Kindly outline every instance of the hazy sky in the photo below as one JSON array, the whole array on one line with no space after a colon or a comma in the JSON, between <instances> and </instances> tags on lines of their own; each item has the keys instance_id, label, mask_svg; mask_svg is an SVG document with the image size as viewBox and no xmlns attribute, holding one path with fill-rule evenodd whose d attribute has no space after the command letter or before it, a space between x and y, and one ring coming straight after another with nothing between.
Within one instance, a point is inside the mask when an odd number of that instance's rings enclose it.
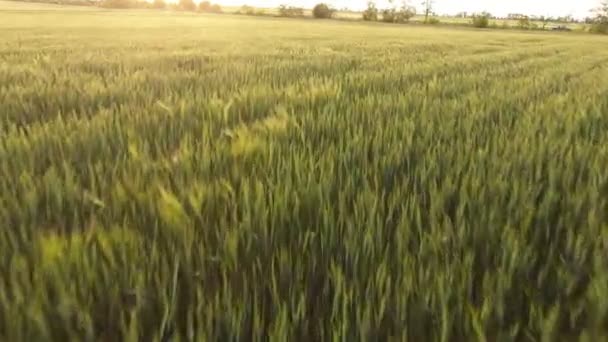
<instances>
[{"instance_id":1,"label":"hazy sky","mask_svg":"<svg viewBox=\"0 0 608 342\"><path fill-rule=\"evenodd\" d=\"M452 14L463 11L473 12L488 11L495 15L505 15L509 13L520 13L542 15L561 16L570 14L576 17L585 17L590 15L590 10L598 5L601 0L435 0L436 7L436 12L443 14ZM245 4L262 7L275 7L281 4L288 4L310 8L315 4L323 0L215 0L223 5L241 5ZM329 3L338 8L347 7L354 9L360 9L365 7L367 0L324 0L325 3ZM422 0L410 0L411 5L418 5ZM388 2L385 0L376 1L380 7Z\"/></svg>"}]
</instances>

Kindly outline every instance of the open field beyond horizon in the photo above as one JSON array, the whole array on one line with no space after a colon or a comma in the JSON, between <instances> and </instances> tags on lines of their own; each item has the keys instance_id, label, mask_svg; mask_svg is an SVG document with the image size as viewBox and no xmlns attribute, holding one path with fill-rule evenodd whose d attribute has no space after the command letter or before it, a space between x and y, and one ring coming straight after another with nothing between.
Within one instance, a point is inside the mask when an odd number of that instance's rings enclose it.
<instances>
[{"instance_id":1,"label":"open field beyond horizon","mask_svg":"<svg viewBox=\"0 0 608 342\"><path fill-rule=\"evenodd\" d=\"M557 341L600 341L608 339L608 38L589 35L534 33L320 21L130 11L9 9L0 7L0 341L238 341Z\"/></svg>"}]
</instances>

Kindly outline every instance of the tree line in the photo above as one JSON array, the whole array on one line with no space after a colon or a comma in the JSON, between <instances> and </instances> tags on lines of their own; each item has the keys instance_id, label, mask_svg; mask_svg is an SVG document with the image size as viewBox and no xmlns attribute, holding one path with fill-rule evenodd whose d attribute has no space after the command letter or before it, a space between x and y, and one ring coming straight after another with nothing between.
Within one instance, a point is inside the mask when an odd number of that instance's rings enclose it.
<instances>
[{"instance_id":1,"label":"tree line","mask_svg":"<svg viewBox=\"0 0 608 342\"><path fill-rule=\"evenodd\" d=\"M551 23L565 24L581 22L586 24L590 32L608 34L608 0L601 0L600 5L593 10L593 15L582 21L577 21L571 16L556 17L542 16L534 16L517 13L508 14L505 18L497 17L487 12L476 13L460 12L454 18L465 18L470 20L468 24L477 28L513 28L533 30L546 30ZM150 1L142 0L36 0L40 2L79 5L92 5L107 8L127 9L132 8L167 9L208 13L223 13L222 7L209 1L203 1L197 4L194 0L180 0L176 3L169 3L164 0L154 0ZM412 5L409 0L389 0L387 7L379 8L374 0L369 0L365 9L360 13L362 21L379 21L387 23L406 23L418 15L417 7ZM275 12L269 13L264 9L244 5L233 14L260 16L275 16L292 18L307 17L305 8L286 5L280 5ZM439 24L440 20L434 10L435 0L422 0L418 7L422 9L422 24ZM318 3L312 10L311 16L318 19L333 19L338 11L326 3ZM552 26L551 30L570 30L566 25ZM510 26L507 22L516 23ZM502 19L502 25L497 23Z\"/></svg>"},{"instance_id":2,"label":"tree line","mask_svg":"<svg viewBox=\"0 0 608 342\"><path fill-rule=\"evenodd\" d=\"M472 26L479 28L509 28L546 30L549 23L556 23L565 24L579 22L570 15L561 17L537 16L513 13L504 18L495 17L488 12L473 13L462 12L456 15L456 18L468 18ZM394 0L389 0L389 7L381 9L378 8L375 1L369 0L366 8L362 13L362 19L365 21L381 21L391 23L403 23L407 22L412 18L417 15L416 7L412 6L408 0L402 0L399 4ZM602 0L599 7L593 10L593 16L585 18L584 23L589 25L589 31L596 33L601 33L608 34L608 0ZM434 10L434 0L424 0L420 3L423 10L422 16L424 17L422 22L428 24L436 24L440 22ZM562 25L553 27L552 30L570 30L567 26ZM507 24L507 20L516 23L512 26ZM502 25L498 25L497 20L503 20Z\"/></svg>"}]
</instances>

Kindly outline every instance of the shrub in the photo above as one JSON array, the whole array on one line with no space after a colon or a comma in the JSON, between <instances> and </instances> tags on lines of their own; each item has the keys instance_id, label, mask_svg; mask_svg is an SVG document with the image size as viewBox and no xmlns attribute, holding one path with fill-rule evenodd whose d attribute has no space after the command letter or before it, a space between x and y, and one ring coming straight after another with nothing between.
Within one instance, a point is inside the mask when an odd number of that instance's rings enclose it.
<instances>
[{"instance_id":1,"label":"shrub","mask_svg":"<svg viewBox=\"0 0 608 342\"><path fill-rule=\"evenodd\" d=\"M304 15L304 9L302 8L290 6L282 5L279 8L279 16L284 17L303 17Z\"/></svg>"},{"instance_id":2,"label":"shrub","mask_svg":"<svg viewBox=\"0 0 608 342\"><path fill-rule=\"evenodd\" d=\"M378 19L378 10L374 2L370 1L371 2L368 2L366 10L362 13L362 17L364 21L377 21Z\"/></svg>"},{"instance_id":3,"label":"shrub","mask_svg":"<svg viewBox=\"0 0 608 342\"><path fill-rule=\"evenodd\" d=\"M483 13L475 15L474 14L472 21L472 25L477 28L487 28L489 25L489 21L490 15L487 13Z\"/></svg>"},{"instance_id":4,"label":"shrub","mask_svg":"<svg viewBox=\"0 0 608 342\"><path fill-rule=\"evenodd\" d=\"M440 23L440 20L437 18L433 17L428 19L427 24L436 25Z\"/></svg>"},{"instance_id":5,"label":"shrub","mask_svg":"<svg viewBox=\"0 0 608 342\"><path fill-rule=\"evenodd\" d=\"M335 11L326 4L325 3L321 3L316 5L313 9L313 17L319 19L327 19L331 18L334 14Z\"/></svg>"}]
</instances>

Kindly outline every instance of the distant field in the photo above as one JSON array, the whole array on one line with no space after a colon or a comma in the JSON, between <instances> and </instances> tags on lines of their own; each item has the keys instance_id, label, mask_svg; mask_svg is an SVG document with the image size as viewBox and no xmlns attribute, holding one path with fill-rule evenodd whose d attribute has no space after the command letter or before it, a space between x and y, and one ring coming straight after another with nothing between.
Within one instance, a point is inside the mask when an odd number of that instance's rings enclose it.
<instances>
[{"instance_id":1,"label":"distant field","mask_svg":"<svg viewBox=\"0 0 608 342\"><path fill-rule=\"evenodd\" d=\"M607 340L608 330L608 40L599 36L333 21L321 21L148 11L114 11L0 2L0 341L260 341L543 341Z\"/></svg>"}]
</instances>

